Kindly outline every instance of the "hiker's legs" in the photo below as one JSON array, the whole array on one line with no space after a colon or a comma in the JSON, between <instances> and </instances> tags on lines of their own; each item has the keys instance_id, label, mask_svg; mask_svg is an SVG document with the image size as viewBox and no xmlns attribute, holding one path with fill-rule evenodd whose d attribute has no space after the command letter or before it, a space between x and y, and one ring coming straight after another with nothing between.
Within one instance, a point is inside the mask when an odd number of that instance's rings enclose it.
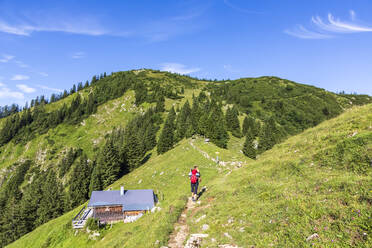
<instances>
[{"instance_id":1,"label":"hiker's legs","mask_svg":"<svg viewBox=\"0 0 372 248\"><path fill-rule=\"evenodd\" d=\"M195 184L195 188L194 193L196 200L198 197L198 192L197 194L198 190L199 182L198 182Z\"/></svg>"},{"instance_id":2,"label":"hiker's legs","mask_svg":"<svg viewBox=\"0 0 372 248\"><path fill-rule=\"evenodd\" d=\"M194 186L191 182L191 187L192 199L194 199Z\"/></svg>"},{"instance_id":3,"label":"hiker's legs","mask_svg":"<svg viewBox=\"0 0 372 248\"><path fill-rule=\"evenodd\" d=\"M197 188L197 184L195 183L196 184L191 183L191 188L192 196L192 200L195 200L196 196Z\"/></svg>"}]
</instances>

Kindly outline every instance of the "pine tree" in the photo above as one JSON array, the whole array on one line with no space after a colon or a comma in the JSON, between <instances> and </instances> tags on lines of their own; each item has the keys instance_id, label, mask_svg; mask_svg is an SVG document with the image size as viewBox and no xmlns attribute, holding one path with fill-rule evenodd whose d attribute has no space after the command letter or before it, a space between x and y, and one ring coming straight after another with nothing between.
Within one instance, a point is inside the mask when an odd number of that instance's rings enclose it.
<instances>
[{"instance_id":1,"label":"pine tree","mask_svg":"<svg viewBox=\"0 0 372 248\"><path fill-rule=\"evenodd\" d=\"M144 136L144 140L143 140L145 144L146 151L149 151L155 147L157 143L156 142L156 138L157 128L153 125L155 124L151 123L147 126L146 131Z\"/></svg>"},{"instance_id":2,"label":"pine tree","mask_svg":"<svg viewBox=\"0 0 372 248\"><path fill-rule=\"evenodd\" d=\"M164 112L165 110L165 100L163 95L162 95L158 97L157 98L156 106L155 108L155 112Z\"/></svg>"},{"instance_id":3,"label":"pine tree","mask_svg":"<svg viewBox=\"0 0 372 248\"><path fill-rule=\"evenodd\" d=\"M16 199L13 197L11 198L10 198L6 207L4 210L2 218L0 220L0 227L1 225L0 234L0 246L2 247L11 242L19 238L19 228L18 223L20 219L19 210L19 206Z\"/></svg>"},{"instance_id":4,"label":"pine tree","mask_svg":"<svg viewBox=\"0 0 372 248\"><path fill-rule=\"evenodd\" d=\"M162 131L158 141L157 150L159 154L160 154L164 153L172 148L174 143L174 125L175 117L176 115L173 106L169 112Z\"/></svg>"},{"instance_id":5,"label":"pine tree","mask_svg":"<svg viewBox=\"0 0 372 248\"><path fill-rule=\"evenodd\" d=\"M181 110L179 115L177 116L176 125L176 132L175 137L177 142L178 141L185 137L185 134L188 128L187 124L187 119L189 119L191 114L191 110L190 105L188 101L186 101Z\"/></svg>"},{"instance_id":6,"label":"pine tree","mask_svg":"<svg viewBox=\"0 0 372 248\"><path fill-rule=\"evenodd\" d=\"M113 140L108 140L102 150L98 159L98 164L103 167L102 168L102 184L103 188L107 187L108 186L114 182L119 178L121 170L121 165L118 151L117 150L112 141Z\"/></svg>"},{"instance_id":7,"label":"pine tree","mask_svg":"<svg viewBox=\"0 0 372 248\"><path fill-rule=\"evenodd\" d=\"M89 188L89 195L90 195L92 191L98 191L103 189L102 176L101 167L99 164L95 164L94 162L94 165L91 177Z\"/></svg>"},{"instance_id":8,"label":"pine tree","mask_svg":"<svg viewBox=\"0 0 372 248\"><path fill-rule=\"evenodd\" d=\"M262 152L271 149L274 145L280 141L281 137L281 133L278 127L277 126L275 121L273 117L270 117L268 121L266 122L265 123L263 128L260 134L259 143L259 150Z\"/></svg>"},{"instance_id":9,"label":"pine tree","mask_svg":"<svg viewBox=\"0 0 372 248\"><path fill-rule=\"evenodd\" d=\"M256 158L256 149L254 147L254 143L253 145L254 138L252 134L248 133L246 136L246 137L243 149L243 153L248 157L254 159Z\"/></svg>"},{"instance_id":10,"label":"pine tree","mask_svg":"<svg viewBox=\"0 0 372 248\"><path fill-rule=\"evenodd\" d=\"M53 170L50 170L47 175L45 181L42 186L42 198L39 206L37 210L38 217L37 224L38 225L42 224L50 220L59 216L63 213L63 199L64 197L62 191L62 186L57 180L56 176Z\"/></svg>"},{"instance_id":11,"label":"pine tree","mask_svg":"<svg viewBox=\"0 0 372 248\"><path fill-rule=\"evenodd\" d=\"M127 129L125 137L126 137L125 144L125 151L126 159L129 171L130 171L138 167L145 153L145 147L144 140L139 137L140 133L135 131L132 131ZM136 129L131 129L134 130Z\"/></svg>"},{"instance_id":12,"label":"pine tree","mask_svg":"<svg viewBox=\"0 0 372 248\"><path fill-rule=\"evenodd\" d=\"M232 135L239 138L242 136L240 127L240 123L238 118L239 112L235 105L232 109L228 108L226 112L226 122L228 130L232 133Z\"/></svg>"},{"instance_id":13,"label":"pine tree","mask_svg":"<svg viewBox=\"0 0 372 248\"><path fill-rule=\"evenodd\" d=\"M206 134L208 138L210 138L213 143L222 148L226 148L229 137L227 131L225 120L223 113L220 107L214 105L212 114L209 116L208 121L208 128Z\"/></svg>"},{"instance_id":14,"label":"pine tree","mask_svg":"<svg viewBox=\"0 0 372 248\"><path fill-rule=\"evenodd\" d=\"M243 135L247 135L247 133L249 133L255 137L259 135L259 131L260 131L259 125L255 120L254 118L250 116L246 116L244 119L243 123L243 127L242 129Z\"/></svg>"},{"instance_id":15,"label":"pine tree","mask_svg":"<svg viewBox=\"0 0 372 248\"><path fill-rule=\"evenodd\" d=\"M78 162L74 168L71 175L70 181L69 194L71 206L74 207L79 205L83 203L87 200L89 199L89 189L91 173L91 168L89 164L88 163L86 155L85 154L80 157L79 164Z\"/></svg>"},{"instance_id":16,"label":"pine tree","mask_svg":"<svg viewBox=\"0 0 372 248\"><path fill-rule=\"evenodd\" d=\"M37 210L43 197L42 187L43 181L45 178L39 174L39 171L36 171L32 182L24 191L22 199L19 204L20 214L20 219L18 224L21 236L31 231L36 227L36 223L35 223L38 218Z\"/></svg>"}]
</instances>

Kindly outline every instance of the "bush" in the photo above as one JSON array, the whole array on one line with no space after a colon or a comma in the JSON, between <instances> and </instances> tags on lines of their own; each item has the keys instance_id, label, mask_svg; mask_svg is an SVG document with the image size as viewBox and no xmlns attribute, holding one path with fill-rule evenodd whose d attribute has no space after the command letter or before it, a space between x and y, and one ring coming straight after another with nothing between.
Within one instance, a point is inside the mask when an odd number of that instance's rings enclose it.
<instances>
[{"instance_id":1,"label":"bush","mask_svg":"<svg viewBox=\"0 0 372 248\"><path fill-rule=\"evenodd\" d=\"M94 218L92 217L88 219L86 225L86 227L90 230L98 230L99 228L99 220L98 218Z\"/></svg>"}]
</instances>

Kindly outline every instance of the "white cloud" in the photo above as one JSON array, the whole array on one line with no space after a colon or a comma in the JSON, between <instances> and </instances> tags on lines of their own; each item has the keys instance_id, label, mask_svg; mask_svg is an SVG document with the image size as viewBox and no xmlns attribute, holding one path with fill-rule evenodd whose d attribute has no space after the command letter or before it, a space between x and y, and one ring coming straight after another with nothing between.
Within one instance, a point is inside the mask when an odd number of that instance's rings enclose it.
<instances>
[{"instance_id":1,"label":"white cloud","mask_svg":"<svg viewBox=\"0 0 372 248\"><path fill-rule=\"evenodd\" d=\"M83 52L78 52L74 53L71 57L74 59L80 59L85 57L85 53Z\"/></svg>"},{"instance_id":2,"label":"white cloud","mask_svg":"<svg viewBox=\"0 0 372 248\"><path fill-rule=\"evenodd\" d=\"M51 91L56 92L63 92L63 90L62 89L54 88L49 87L44 85L37 85L38 87L42 89Z\"/></svg>"},{"instance_id":3,"label":"white cloud","mask_svg":"<svg viewBox=\"0 0 372 248\"><path fill-rule=\"evenodd\" d=\"M240 71L236 69L232 66L233 65L228 64L224 65L223 64L223 68L227 71L231 73L236 73Z\"/></svg>"},{"instance_id":4,"label":"white cloud","mask_svg":"<svg viewBox=\"0 0 372 248\"><path fill-rule=\"evenodd\" d=\"M30 87L24 84L18 84L15 86L23 92L26 93L32 93L36 91L36 89Z\"/></svg>"},{"instance_id":5,"label":"white cloud","mask_svg":"<svg viewBox=\"0 0 372 248\"><path fill-rule=\"evenodd\" d=\"M44 77L48 77L49 75L47 73L43 72L39 72L39 76L40 75Z\"/></svg>"},{"instance_id":6,"label":"white cloud","mask_svg":"<svg viewBox=\"0 0 372 248\"><path fill-rule=\"evenodd\" d=\"M190 68L182 64L176 63L164 63L162 64L161 65L161 70L166 71L168 71L174 73L184 74L188 74L200 71L201 69L196 67L192 68Z\"/></svg>"},{"instance_id":7,"label":"white cloud","mask_svg":"<svg viewBox=\"0 0 372 248\"><path fill-rule=\"evenodd\" d=\"M262 14L265 12L255 11L243 8L231 3L229 0L224 0L224 4L234 10L240 12L248 14Z\"/></svg>"},{"instance_id":8,"label":"white cloud","mask_svg":"<svg viewBox=\"0 0 372 248\"><path fill-rule=\"evenodd\" d=\"M19 67L23 68L27 68L30 66L26 64L21 61L17 60L15 61L14 61Z\"/></svg>"},{"instance_id":9,"label":"white cloud","mask_svg":"<svg viewBox=\"0 0 372 248\"><path fill-rule=\"evenodd\" d=\"M6 87L6 85L0 82L0 99L9 98L13 98L20 100L24 99L24 94L21 92L13 91Z\"/></svg>"},{"instance_id":10,"label":"white cloud","mask_svg":"<svg viewBox=\"0 0 372 248\"><path fill-rule=\"evenodd\" d=\"M365 32L370 32L372 31L372 27L370 26L365 26L358 24L353 21L352 22L342 21L340 19L336 19L333 15L329 13L328 16L328 21L323 21L323 19L318 16L314 17L312 17L312 21L316 26L322 30L331 32L342 33Z\"/></svg>"},{"instance_id":11,"label":"white cloud","mask_svg":"<svg viewBox=\"0 0 372 248\"><path fill-rule=\"evenodd\" d=\"M25 36L29 36L35 32L62 32L67 33L87 35L96 36L103 35L108 33L96 20L94 17L88 16L64 16L58 15L51 13L40 13L39 11L38 15L31 16L31 15L19 17L19 16L8 21L0 20L0 32L16 35Z\"/></svg>"},{"instance_id":12,"label":"white cloud","mask_svg":"<svg viewBox=\"0 0 372 248\"><path fill-rule=\"evenodd\" d=\"M351 10L349 11L351 20L353 20L353 22L356 18L356 14L354 10Z\"/></svg>"},{"instance_id":13,"label":"white cloud","mask_svg":"<svg viewBox=\"0 0 372 248\"><path fill-rule=\"evenodd\" d=\"M16 74L18 75L14 75L10 80L16 81L27 80L30 78L29 76L25 75Z\"/></svg>"},{"instance_id":14,"label":"white cloud","mask_svg":"<svg viewBox=\"0 0 372 248\"><path fill-rule=\"evenodd\" d=\"M319 16L315 16L311 17L311 24L313 25L312 30L307 29L301 25L297 25L295 28L289 29L284 30L284 32L295 37L305 39L320 39L329 38L336 34L347 33L372 32L372 26L367 25L363 24L357 23L356 18L356 13L352 10L350 10L350 21L344 21L338 18L335 18L330 12L325 20Z\"/></svg>"},{"instance_id":15,"label":"white cloud","mask_svg":"<svg viewBox=\"0 0 372 248\"><path fill-rule=\"evenodd\" d=\"M305 39L325 39L333 37L330 35L317 32L314 32L307 29L301 25L297 25L296 27L292 29L288 29L284 30L285 33L298 38Z\"/></svg>"},{"instance_id":16,"label":"white cloud","mask_svg":"<svg viewBox=\"0 0 372 248\"><path fill-rule=\"evenodd\" d=\"M1 63L6 63L13 59L14 58L16 57L12 55L2 55L2 58L0 60Z\"/></svg>"}]
</instances>

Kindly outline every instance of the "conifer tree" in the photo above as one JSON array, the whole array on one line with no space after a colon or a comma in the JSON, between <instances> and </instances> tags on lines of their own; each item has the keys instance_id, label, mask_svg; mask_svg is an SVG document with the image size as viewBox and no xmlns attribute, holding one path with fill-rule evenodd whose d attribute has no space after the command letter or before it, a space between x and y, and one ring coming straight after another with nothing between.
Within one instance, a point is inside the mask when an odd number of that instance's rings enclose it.
<instances>
[{"instance_id":1,"label":"conifer tree","mask_svg":"<svg viewBox=\"0 0 372 248\"><path fill-rule=\"evenodd\" d=\"M36 171L33 180L31 184L28 185L24 191L22 198L19 205L20 211L20 215L19 228L21 236L31 231L36 227L35 223L38 218L37 210L43 196L42 188L43 180L45 180L44 176L40 176L40 171Z\"/></svg>"},{"instance_id":2,"label":"conifer tree","mask_svg":"<svg viewBox=\"0 0 372 248\"><path fill-rule=\"evenodd\" d=\"M175 137L177 142L178 141L185 137L185 134L188 128L187 123L188 125L187 119L190 118L191 110L190 105L188 101L186 101L181 110L179 115L177 116L176 125L176 132Z\"/></svg>"},{"instance_id":3,"label":"conifer tree","mask_svg":"<svg viewBox=\"0 0 372 248\"><path fill-rule=\"evenodd\" d=\"M248 157L254 159L256 158L256 150L253 143L254 139L253 135L249 133L247 133L243 149L243 153Z\"/></svg>"},{"instance_id":4,"label":"conifer tree","mask_svg":"<svg viewBox=\"0 0 372 248\"><path fill-rule=\"evenodd\" d=\"M280 141L281 137L281 133L279 129L278 127L277 129L276 123L273 117L270 117L268 121L266 122L265 123L263 128L260 134L259 145L259 150L262 152L271 149L274 145Z\"/></svg>"},{"instance_id":5,"label":"conifer tree","mask_svg":"<svg viewBox=\"0 0 372 248\"><path fill-rule=\"evenodd\" d=\"M232 109L228 108L226 112L226 122L228 130L231 132L233 136L240 138L242 134L241 135L240 123L238 117L239 112L235 105Z\"/></svg>"},{"instance_id":6,"label":"conifer tree","mask_svg":"<svg viewBox=\"0 0 372 248\"><path fill-rule=\"evenodd\" d=\"M211 115L209 116L208 121L208 128L206 134L208 138L210 138L213 143L222 148L226 148L229 137L227 132L224 115L220 107L217 106L213 104L213 111Z\"/></svg>"},{"instance_id":7,"label":"conifer tree","mask_svg":"<svg viewBox=\"0 0 372 248\"><path fill-rule=\"evenodd\" d=\"M169 112L162 131L158 141L157 150L159 154L160 154L164 153L172 148L174 143L174 123L176 115L174 109L173 106Z\"/></svg>"},{"instance_id":8,"label":"conifer tree","mask_svg":"<svg viewBox=\"0 0 372 248\"><path fill-rule=\"evenodd\" d=\"M71 175L70 182L69 194L71 206L74 207L79 205L86 201L89 197L89 189L91 173L91 168L89 164L88 163L87 158L85 154L83 154L80 158L79 162L74 168Z\"/></svg>"},{"instance_id":9,"label":"conifer tree","mask_svg":"<svg viewBox=\"0 0 372 248\"><path fill-rule=\"evenodd\" d=\"M105 145L103 149L102 149L98 159L98 163L101 167L102 177L101 176L102 182L102 184L103 188L104 188L116 181L119 178L121 169L121 165L118 151L117 150L112 141L113 140L108 140Z\"/></svg>"},{"instance_id":10,"label":"conifer tree","mask_svg":"<svg viewBox=\"0 0 372 248\"><path fill-rule=\"evenodd\" d=\"M255 137L259 135L259 125L255 120L254 118L250 116L246 116L244 119L243 124L243 135L247 135L248 132Z\"/></svg>"},{"instance_id":11,"label":"conifer tree","mask_svg":"<svg viewBox=\"0 0 372 248\"><path fill-rule=\"evenodd\" d=\"M150 123L147 127L145 133L144 138L143 142L144 140L146 151L150 151L152 149L156 146L156 137L157 129L153 123Z\"/></svg>"},{"instance_id":12,"label":"conifer tree","mask_svg":"<svg viewBox=\"0 0 372 248\"><path fill-rule=\"evenodd\" d=\"M158 97L157 100L155 108L155 112L164 112L165 110L165 100L163 95L162 95Z\"/></svg>"},{"instance_id":13,"label":"conifer tree","mask_svg":"<svg viewBox=\"0 0 372 248\"><path fill-rule=\"evenodd\" d=\"M103 189L102 177L101 166L98 164L94 164L94 165L91 177L89 188L89 195L90 195L92 191L98 191Z\"/></svg>"},{"instance_id":14,"label":"conifer tree","mask_svg":"<svg viewBox=\"0 0 372 248\"><path fill-rule=\"evenodd\" d=\"M0 239L1 243L0 244L2 248L4 246L9 243L19 238L19 228L18 223L20 219L19 212L19 206L17 200L13 197L11 197L8 202L7 206L4 210L2 218L0 220L0 227L1 225L0 234Z\"/></svg>"},{"instance_id":15,"label":"conifer tree","mask_svg":"<svg viewBox=\"0 0 372 248\"><path fill-rule=\"evenodd\" d=\"M126 133L125 138L126 136L125 143L125 153L126 159L128 166L129 171L130 171L138 167L142 158L145 153L145 147L144 140L140 138L140 133L134 130L137 130L135 129L128 130L128 128L125 133Z\"/></svg>"},{"instance_id":16,"label":"conifer tree","mask_svg":"<svg viewBox=\"0 0 372 248\"><path fill-rule=\"evenodd\" d=\"M43 195L38 208L37 211L38 216L37 225L39 225L59 216L63 213L63 199L62 186L57 180L56 176L53 170L49 170L47 175L45 181L42 186L42 191Z\"/></svg>"}]
</instances>

